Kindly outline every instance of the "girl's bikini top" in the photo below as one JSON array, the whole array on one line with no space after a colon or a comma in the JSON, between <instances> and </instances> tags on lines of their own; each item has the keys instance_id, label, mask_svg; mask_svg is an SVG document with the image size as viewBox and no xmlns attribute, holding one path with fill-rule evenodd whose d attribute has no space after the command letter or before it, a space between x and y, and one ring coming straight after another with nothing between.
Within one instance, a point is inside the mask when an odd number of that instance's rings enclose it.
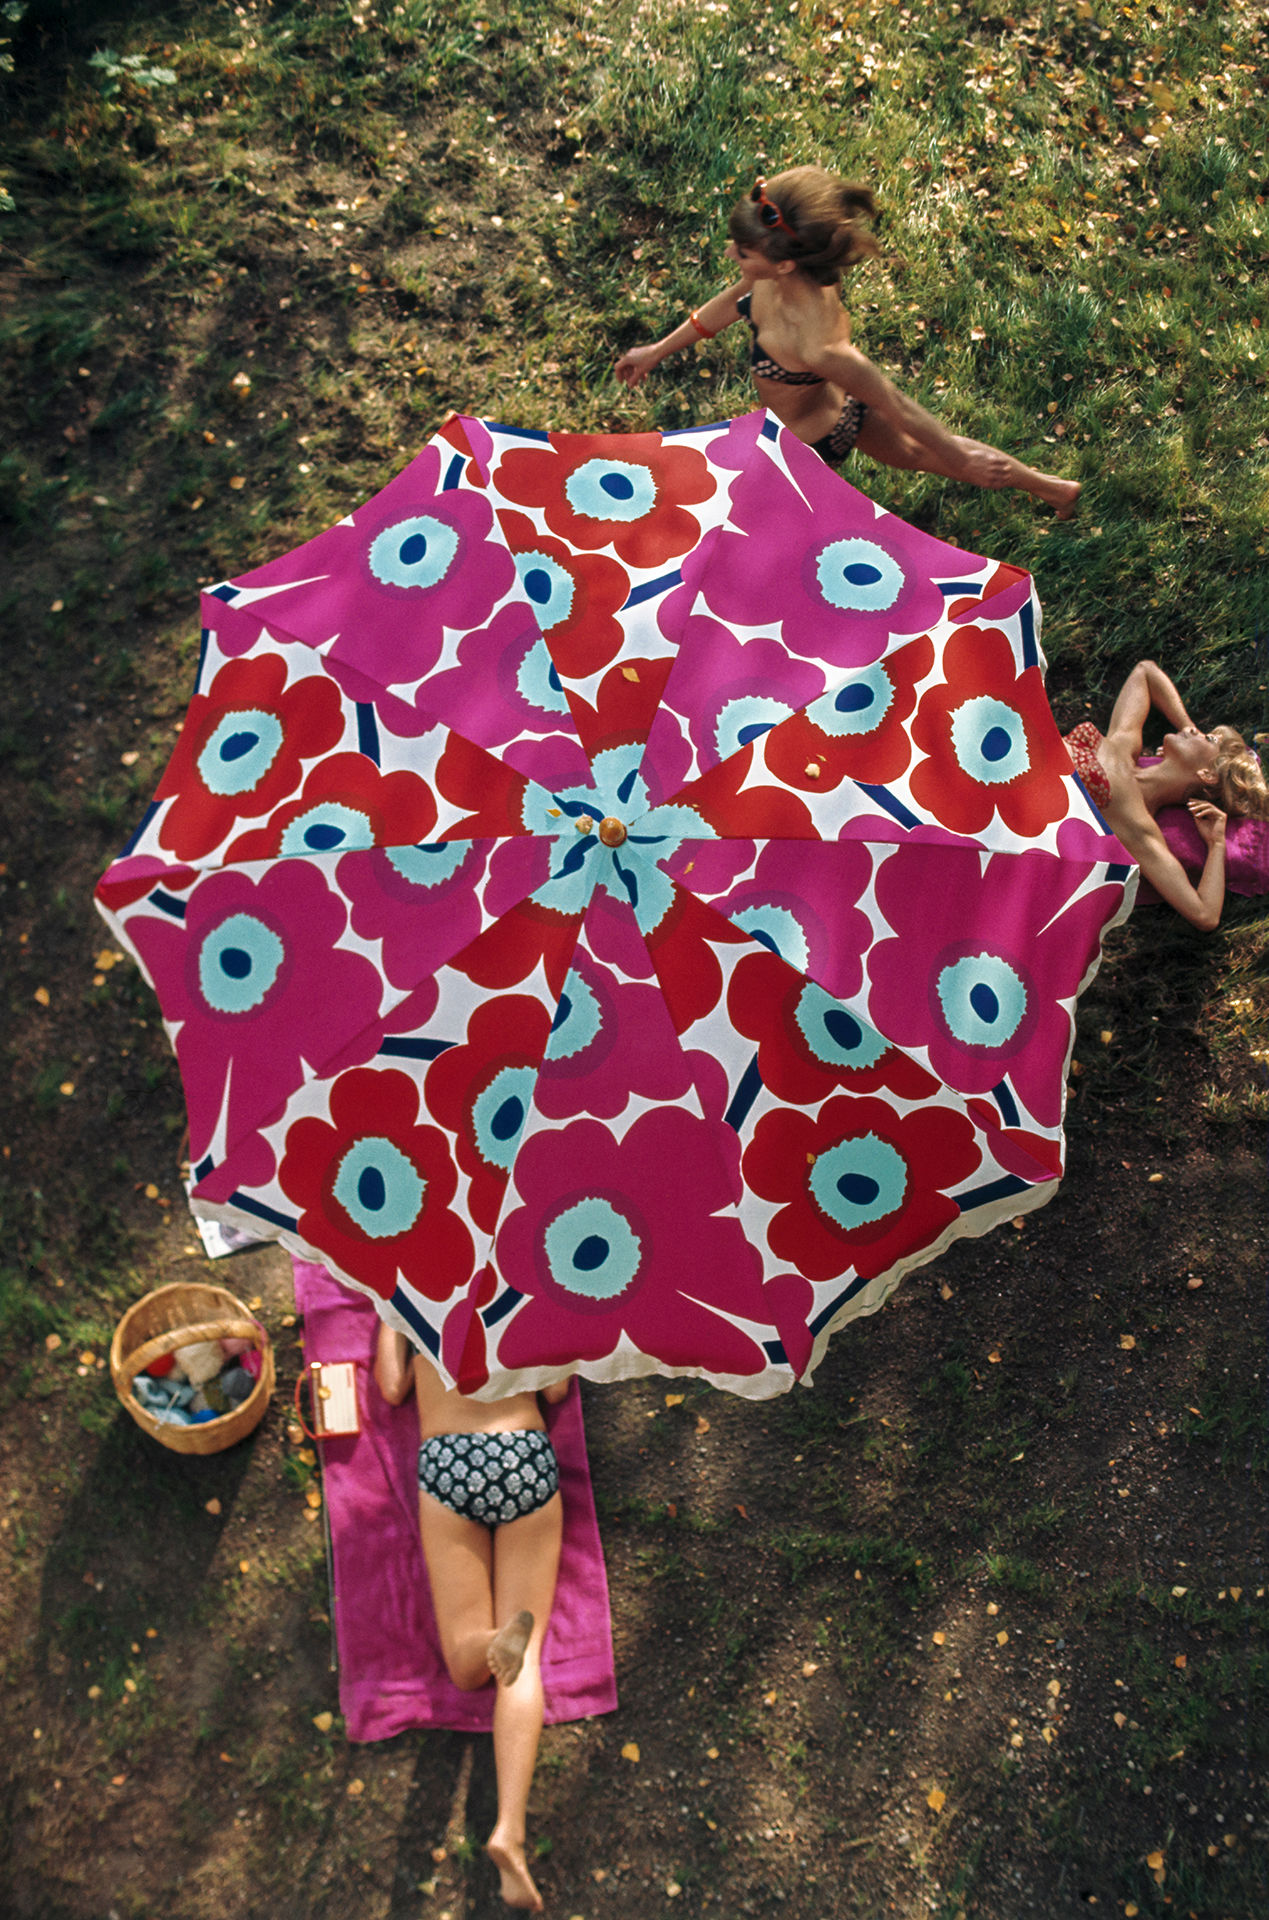
<instances>
[{"instance_id":1,"label":"girl's bikini top","mask_svg":"<svg viewBox=\"0 0 1269 1920\"><path fill-rule=\"evenodd\" d=\"M751 368L758 377L785 384L804 386L824 383L823 378L811 371L797 372L788 370L775 361L761 349L758 338L758 328L751 315L751 292L746 292L738 297L737 306L739 311L749 324L753 335L751 354Z\"/></svg>"}]
</instances>

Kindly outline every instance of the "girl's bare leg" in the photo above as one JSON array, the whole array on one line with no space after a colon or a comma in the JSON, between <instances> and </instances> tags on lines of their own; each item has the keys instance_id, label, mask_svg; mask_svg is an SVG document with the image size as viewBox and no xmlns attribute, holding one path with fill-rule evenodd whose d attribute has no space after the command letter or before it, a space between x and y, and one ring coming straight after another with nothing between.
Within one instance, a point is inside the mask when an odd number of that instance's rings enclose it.
<instances>
[{"instance_id":1,"label":"girl's bare leg","mask_svg":"<svg viewBox=\"0 0 1269 1920\"><path fill-rule=\"evenodd\" d=\"M1079 482L1050 475L1024 465L1010 455L963 436L955 436L963 455L973 468L970 482L992 490L1019 488L1052 505L1059 520L1069 518L1075 511L1081 489ZM899 469L931 472L947 478L965 480L965 470L942 458L871 410L867 413L856 440L856 449L879 462Z\"/></svg>"},{"instance_id":2,"label":"girl's bare leg","mask_svg":"<svg viewBox=\"0 0 1269 1920\"><path fill-rule=\"evenodd\" d=\"M420 1531L443 1658L453 1683L464 1690L475 1690L489 1682L492 1671L488 1660L495 1635L493 1587L493 1540L487 1527L456 1514L426 1493L419 1492Z\"/></svg>"},{"instance_id":3,"label":"girl's bare leg","mask_svg":"<svg viewBox=\"0 0 1269 1920\"><path fill-rule=\"evenodd\" d=\"M526 1612L534 1619L519 1675L511 1684L499 1686L494 1713L493 1734L498 1797L498 1819L486 1849L500 1873L502 1898L511 1907L537 1912L542 1908L541 1898L529 1872L524 1851L527 1806L543 1719L543 1695L540 1666L541 1649L554 1598L562 1531L561 1499L557 1493L543 1508L497 1529L493 1545L493 1615L496 1626L503 1630Z\"/></svg>"}]
</instances>

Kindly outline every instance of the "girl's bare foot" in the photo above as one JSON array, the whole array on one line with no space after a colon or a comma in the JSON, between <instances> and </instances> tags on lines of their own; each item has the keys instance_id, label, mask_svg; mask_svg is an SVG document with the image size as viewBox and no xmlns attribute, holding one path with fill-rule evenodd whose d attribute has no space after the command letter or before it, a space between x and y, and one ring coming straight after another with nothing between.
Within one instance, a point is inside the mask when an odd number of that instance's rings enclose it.
<instances>
[{"instance_id":1,"label":"girl's bare foot","mask_svg":"<svg viewBox=\"0 0 1269 1920\"><path fill-rule=\"evenodd\" d=\"M1081 491L1081 485L1078 481L1052 478L1044 496L1054 508L1057 520L1069 520L1076 511Z\"/></svg>"},{"instance_id":2,"label":"girl's bare foot","mask_svg":"<svg viewBox=\"0 0 1269 1920\"><path fill-rule=\"evenodd\" d=\"M534 1615L523 1609L505 1626L495 1633L487 1649L486 1660L490 1671L498 1683L505 1686L510 1685L517 1679L521 1670L526 1649L534 1627Z\"/></svg>"},{"instance_id":3,"label":"girl's bare foot","mask_svg":"<svg viewBox=\"0 0 1269 1920\"><path fill-rule=\"evenodd\" d=\"M486 1853L499 1871L502 1899L509 1907L534 1912L543 1911L543 1901L528 1869L522 1844L502 1837L496 1828L486 1847Z\"/></svg>"}]
</instances>

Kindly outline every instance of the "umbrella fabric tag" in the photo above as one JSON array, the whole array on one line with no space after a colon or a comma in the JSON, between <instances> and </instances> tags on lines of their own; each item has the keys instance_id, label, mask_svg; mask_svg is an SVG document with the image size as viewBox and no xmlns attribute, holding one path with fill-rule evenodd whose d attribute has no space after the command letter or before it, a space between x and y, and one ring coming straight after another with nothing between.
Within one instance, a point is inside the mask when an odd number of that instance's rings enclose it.
<instances>
[{"instance_id":1,"label":"umbrella fabric tag","mask_svg":"<svg viewBox=\"0 0 1269 1920\"><path fill-rule=\"evenodd\" d=\"M312 1362L309 1367L310 1385L316 1435L319 1439L360 1433L360 1424L356 1388L356 1370L353 1362L320 1363Z\"/></svg>"}]
</instances>

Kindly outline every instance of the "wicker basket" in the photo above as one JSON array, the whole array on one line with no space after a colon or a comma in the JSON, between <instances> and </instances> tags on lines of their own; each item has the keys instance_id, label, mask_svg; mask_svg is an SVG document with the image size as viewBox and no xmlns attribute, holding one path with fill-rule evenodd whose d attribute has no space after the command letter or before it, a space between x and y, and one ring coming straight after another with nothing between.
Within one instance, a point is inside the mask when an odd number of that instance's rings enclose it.
<instances>
[{"instance_id":1,"label":"wicker basket","mask_svg":"<svg viewBox=\"0 0 1269 1920\"><path fill-rule=\"evenodd\" d=\"M215 1285L175 1282L145 1296L128 1310L116 1329L110 1351L111 1374L118 1397L136 1423L163 1446L179 1453L206 1455L225 1450L254 1430L264 1416L275 1382L274 1360L267 1333L234 1295ZM262 1354L261 1374L248 1398L240 1406L212 1420L187 1426L163 1422L140 1404L132 1392L133 1379L154 1360L181 1347L222 1337L251 1339Z\"/></svg>"}]
</instances>

